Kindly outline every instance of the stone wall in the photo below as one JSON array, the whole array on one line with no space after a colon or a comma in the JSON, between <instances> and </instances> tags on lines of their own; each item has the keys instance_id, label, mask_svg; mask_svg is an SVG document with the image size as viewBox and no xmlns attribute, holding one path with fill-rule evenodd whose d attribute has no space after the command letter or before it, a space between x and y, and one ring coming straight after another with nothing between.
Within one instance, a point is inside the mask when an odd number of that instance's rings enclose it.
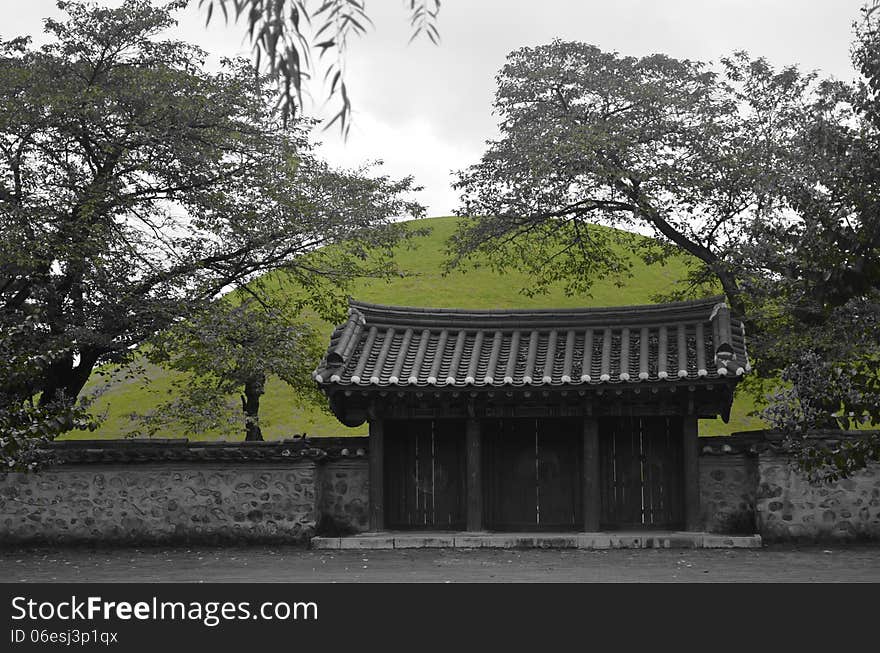
<instances>
[{"instance_id":1,"label":"stone wall","mask_svg":"<svg viewBox=\"0 0 880 653\"><path fill-rule=\"evenodd\" d=\"M812 483L793 465L793 457L779 434L754 430L725 437L707 438L701 442L700 475L701 510L704 527L709 532L738 534L750 531L759 533L766 542L804 542L880 540L880 465L874 464L851 478L829 483ZM815 433L812 438L818 442L824 441L832 446L841 439L860 436L843 434L839 432Z\"/></svg>"},{"instance_id":2,"label":"stone wall","mask_svg":"<svg viewBox=\"0 0 880 653\"><path fill-rule=\"evenodd\" d=\"M49 452L57 462L36 473L0 473L0 544L40 542L137 543L249 541L307 542L317 531L325 508L335 524L352 532L366 529L368 496L365 438L305 440L266 443L189 443L185 441L149 441L59 442Z\"/></svg>"},{"instance_id":3,"label":"stone wall","mask_svg":"<svg viewBox=\"0 0 880 653\"><path fill-rule=\"evenodd\" d=\"M324 465L321 471L321 500L320 505L321 519L317 528L320 534L330 536L339 536L367 531L369 527L369 467L367 459L331 461Z\"/></svg>"},{"instance_id":4,"label":"stone wall","mask_svg":"<svg viewBox=\"0 0 880 653\"><path fill-rule=\"evenodd\" d=\"M74 465L55 467L33 474L13 473L0 476L0 541L7 543L34 541L67 542L133 542L142 543L176 541L305 541L314 534L318 518L316 507L316 464L312 460L288 465L251 465L239 467L230 464L189 467L151 464L134 466Z\"/></svg>"},{"instance_id":5,"label":"stone wall","mask_svg":"<svg viewBox=\"0 0 880 653\"><path fill-rule=\"evenodd\" d=\"M880 540L880 465L875 464L849 478L830 484L812 484L790 465L788 456L768 452L761 455L758 465L759 479L756 505L757 527L766 541L786 541L795 540L818 541L834 540L839 541Z\"/></svg>"},{"instance_id":6,"label":"stone wall","mask_svg":"<svg viewBox=\"0 0 880 653\"><path fill-rule=\"evenodd\" d=\"M699 480L701 517L706 531L713 533L736 534L753 534L757 532L755 507L757 490L757 457L744 453L722 455L703 455L700 460L700 475Z\"/></svg>"},{"instance_id":7,"label":"stone wall","mask_svg":"<svg viewBox=\"0 0 880 653\"><path fill-rule=\"evenodd\" d=\"M313 534L340 535L368 531L369 473L366 438L319 439L264 443L188 443L184 441L126 441L57 443L52 450L59 462L33 474L0 473L0 544L40 542L147 543L202 541L261 541L306 542ZM880 540L880 466L875 465L853 477L830 485L813 485L797 472L780 438L771 433L755 432L701 439L700 490L703 529L716 534L761 534L765 541L837 541Z\"/></svg>"}]
</instances>

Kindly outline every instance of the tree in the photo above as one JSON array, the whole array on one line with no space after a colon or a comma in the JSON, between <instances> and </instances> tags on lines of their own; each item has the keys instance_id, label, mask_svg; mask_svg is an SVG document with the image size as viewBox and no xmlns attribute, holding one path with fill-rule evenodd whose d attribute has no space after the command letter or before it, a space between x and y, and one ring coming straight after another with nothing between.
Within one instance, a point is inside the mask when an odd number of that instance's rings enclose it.
<instances>
[{"instance_id":1,"label":"tree","mask_svg":"<svg viewBox=\"0 0 880 653\"><path fill-rule=\"evenodd\" d=\"M747 291L752 298L752 316L758 327L751 346L763 360L763 374L779 373L785 385L775 389L762 416L776 429L786 434L797 450L801 467L813 476L832 480L847 476L880 458L880 434L867 434L830 447L812 442L808 434L821 428L846 429L860 425L880 425L880 100L880 36L877 13L867 10L864 21L858 24L853 60L861 78L854 85L826 85L814 107L797 155L805 163L806 179L790 197L797 218L783 223L757 223L745 236L739 251Z\"/></svg>"},{"instance_id":2,"label":"tree","mask_svg":"<svg viewBox=\"0 0 880 653\"><path fill-rule=\"evenodd\" d=\"M833 477L852 473L880 454L877 438L867 437L823 453L804 437L819 428L847 428L856 423L880 423L880 366L877 191L878 147L877 71L880 60L876 24L868 15L854 58L864 80L856 86L817 78L791 67L779 71L741 52L723 61L718 73L697 62L679 61L660 55L638 59L622 57L583 44L562 43L514 52L499 76L495 108L501 116L501 139L490 143L480 162L458 175L465 205L459 213L483 216L467 222L452 242L453 266L479 252L497 268L523 267L533 275L532 293L562 279L570 292L585 292L596 275L626 274L625 252L634 252L652 264L682 251L692 255L687 287L667 294L675 299L721 286L734 309L747 320L751 355L772 396L764 418L790 436L805 469ZM594 228L599 224L653 231L654 240L645 240L628 233Z\"/></svg>"},{"instance_id":3,"label":"tree","mask_svg":"<svg viewBox=\"0 0 880 653\"><path fill-rule=\"evenodd\" d=\"M338 121L342 133L347 135L350 125L351 103L346 83L345 55L349 38L363 36L370 21L364 0L321 0L317 3L306 0L199 0L199 6L205 8L209 24L217 6L227 22L232 17L236 22L244 16L258 69L265 60L267 74L278 82L280 90L280 108L285 119L296 114L298 105L302 106L303 82L309 78L316 63L329 61L322 75L323 81L330 83L328 98L340 97L340 108L327 124L328 128ZM410 42L423 33L435 44L440 40L436 22L441 6L440 0L406 0L412 32ZM336 54L335 59L328 59L328 54Z\"/></svg>"},{"instance_id":4,"label":"tree","mask_svg":"<svg viewBox=\"0 0 880 653\"><path fill-rule=\"evenodd\" d=\"M688 288L675 294L680 296L720 284L734 308L745 312L736 270L730 266L729 250L736 234L756 219L768 219L782 208L782 192L796 174L799 162L790 157L790 143L801 131L813 78L791 67L777 72L765 61L739 53L723 61L720 72L712 71L706 64L657 55L641 58L625 57L584 44L556 41L548 45L514 51L499 75L494 107L500 118L501 138L489 142L480 162L460 172L457 184L464 200L459 215L481 216L467 221L452 242L453 266L478 253L498 269L517 264L531 272L537 292L553 281L565 280L569 292L586 292L597 275L626 275L628 250L653 263L684 251L697 263L690 271ZM645 240L620 231L594 229L599 224L652 232L656 240Z\"/></svg>"},{"instance_id":5,"label":"tree","mask_svg":"<svg viewBox=\"0 0 880 653\"><path fill-rule=\"evenodd\" d=\"M204 53L190 44L160 39L183 0L156 9L146 0L127 0L118 9L60 1L69 19L45 21L53 42L34 50L24 38L0 42L0 309L5 326L34 322L35 351L58 353L31 377L26 393L42 406L75 401L96 365L128 361L138 345L185 316L197 313L218 295L274 269L294 280L302 290L301 305L311 304L326 315L339 306L340 289L356 275L392 273L390 249L406 231L392 220L400 215L421 215L421 207L405 199L413 187L411 179L394 180L362 170L334 170L313 155L306 120L284 125L276 109L270 80L256 74L248 61L226 61L221 72L208 74L202 67Z\"/></svg>"},{"instance_id":6,"label":"tree","mask_svg":"<svg viewBox=\"0 0 880 653\"><path fill-rule=\"evenodd\" d=\"M214 302L203 311L158 334L150 342L145 355L151 361L183 374L174 383L175 396L143 419L153 431L173 423L183 424L189 432L203 432L214 428L226 432L244 425L245 441L262 441L259 410L268 375L275 375L292 388L291 405L319 402L319 394L311 376L323 350L316 333L308 324L298 321L292 311L259 302L251 297L236 305L225 299ZM231 416L226 396L239 394L241 404L237 419Z\"/></svg>"}]
</instances>

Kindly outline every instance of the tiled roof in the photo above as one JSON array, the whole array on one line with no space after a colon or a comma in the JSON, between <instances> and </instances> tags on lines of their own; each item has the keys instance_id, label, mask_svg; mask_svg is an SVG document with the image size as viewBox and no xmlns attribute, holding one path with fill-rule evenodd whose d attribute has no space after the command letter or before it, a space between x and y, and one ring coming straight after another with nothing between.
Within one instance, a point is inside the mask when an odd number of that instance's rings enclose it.
<instances>
[{"instance_id":1,"label":"tiled roof","mask_svg":"<svg viewBox=\"0 0 880 653\"><path fill-rule=\"evenodd\" d=\"M733 319L721 296L703 300L626 307L546 310L458 310L384 306L351 301L348 320L333 331L327 353L314 376L320 385L369 386L483 386L487 387L629 383L735 378L749 371L742 321Z\"/></svg>"}]
</instances>

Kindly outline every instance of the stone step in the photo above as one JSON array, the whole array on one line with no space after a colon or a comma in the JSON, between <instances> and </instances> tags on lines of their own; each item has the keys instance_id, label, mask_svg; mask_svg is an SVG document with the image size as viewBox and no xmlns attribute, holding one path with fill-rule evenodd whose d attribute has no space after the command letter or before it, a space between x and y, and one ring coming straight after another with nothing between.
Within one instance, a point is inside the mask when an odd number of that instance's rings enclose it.
<instances>
[{"instance_id":1,"label":"stone step","mask_svg":"<svg viewBox=\"0 0 880 653\"><path fill-rule=\"evenodd\" d=\"M760 548L762 544L761 535L737 536L690 532L539 533L480 533L458 532L379 532L340 537L314 537L311 541L311 548L319 550L449 548L459 549L500 548L594 549L697 548Z\"/></svg>"}]
</instances>

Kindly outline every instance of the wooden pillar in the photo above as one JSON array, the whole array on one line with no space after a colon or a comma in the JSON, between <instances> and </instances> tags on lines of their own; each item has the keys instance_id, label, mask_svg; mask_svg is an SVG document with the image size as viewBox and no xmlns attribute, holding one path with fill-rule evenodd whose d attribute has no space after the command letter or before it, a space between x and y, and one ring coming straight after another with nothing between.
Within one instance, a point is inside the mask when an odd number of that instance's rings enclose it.
<instances>
[{"instance_id":1,"label":"wooden pillar","mask_svg":"<svg viewBox=\"0 0 880 653\"><path fill-rule=\"evenodd\" d=\"M688 413L684 417L683 440L683 453L684 507L685 529L689 531L702 531L700 517L699 460L698 423L697 416Z\"/></svg>"},{"instance_id":2,"label":"wooden pillar","mask_svg":"<svg viewBox=\"0 0 880 653\"><path fill-rule=\"evenodd\" d=\"M474 532L483 530L483 518L482 465L482 437L479 419L469 418L466 422L466 469L467 477L466 500L466 522L467 530Z\"/></svg>"},{"instance_id":3,"label":"wooden pillar","mask_svg":"<svg viewBox=\"0 0 880 653\"><path fill-rule=\"evenodd\" d=\"M583 465L582 476L583 498L583 519L585 532L595 532L599 530L601 501L598 420L591 416L585 416L583 422Z\"/></svg>"},{"instance_id":4,"label":"wooden pillar","mask_svg":"<svg viewBox=\"0 0 880 653\"><path fill-rule=\"evenodd\" d=\"M370 502L369 517L369 527L371 531L383 531L385 526L384 508L384 421L380 419L372 419L369 424L369 498Z\"/></svg>"}]
</instances>

